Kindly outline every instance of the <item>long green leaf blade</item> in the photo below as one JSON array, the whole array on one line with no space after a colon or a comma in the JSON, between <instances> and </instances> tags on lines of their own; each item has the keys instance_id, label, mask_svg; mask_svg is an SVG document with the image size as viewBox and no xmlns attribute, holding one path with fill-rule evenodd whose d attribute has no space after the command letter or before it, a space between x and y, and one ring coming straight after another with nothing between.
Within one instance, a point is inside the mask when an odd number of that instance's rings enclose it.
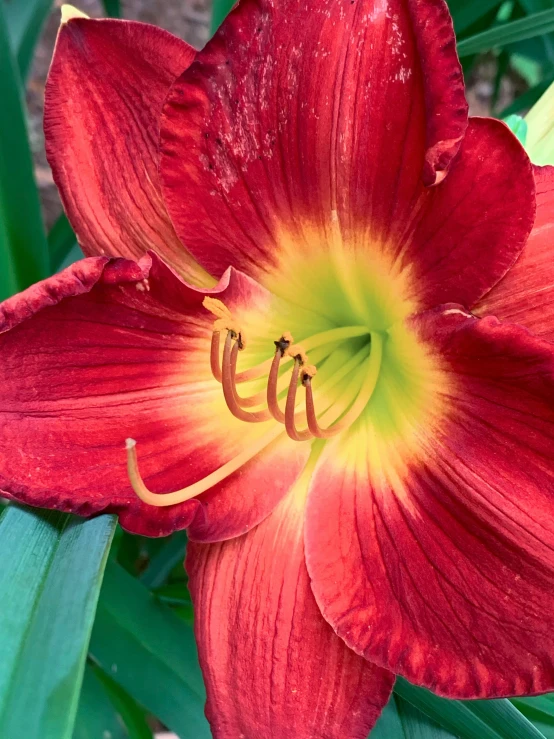
<instances>
[{"instance_id":1,"label":"long green leaf blade","mask_svg":"<svg viewBox=\"0 0 554 739\"><path fill-rule=\"evenodd\" d=\"M212 15L210 26L210 31L212 35L214 34L230 11L235 4L235 0L213 0Z\"/></svg>"},{"instance_id":2,"label":"long green leaf blade","mask_svg":"<svg viewBox=\"0 0 554 739\"><path fill-rule=\"evenodd\" d=\"M481 701L460 701L443 699L424 689L417 687L398 677L395 686L395 692L443 727L463 739L522 739L545 739L540 731L518 711L514 711L514 706L507 700Z\"/></svg>"},{"instance_id":3,"label":"long green leaf blade","mask_svg":"<svg viewBox=\"0 0 554 739\"><path fill-rule=\"evenodd\" d=\"M158 588L164 584L174 566L184 561L185 550L187 539L186 532L182 531L178 531L168 538L158 553L153 557L148 566L142 574L140 579L145 586L151 589Z\"/></svg>"},{"instance_id":4,"label":"long green leaf blade","mask_svg":"<svg viewBox=\"0 0 554 739\"><path fill-rule=\"evenodd\" d=\"M192 629L154 596L140 583L115 562L110 562L107 569L90 646L91 657L141 705L158 717L172 730L179 735L199 739L209 739L211 735L203 711L205 697Z\"/></svg>"},{"instance_id":5,"label":"long green leaf blade","mask_svg":"<svg viewBox=\"0 0 554 739\"><path fill-rule=\"evenodd\" d=\"M403 700L399 695L393 694L390 699L372 732L369 739L455 739L455 736L438 725L408 702Z\"/></svg>"},{"instance_id":6,"label":"long green leaf blade","mask_svg":"<svg viewBox=\"0 0 554 739\"><path fill-rule=\"evenodd\" d=\"M28 739L69 739L72 734L90 634L103 573L115 525L115 516L102 516L87 522L67 515L51 512L34 512L12 506L7 508L0 520L0 556L3 566L0 572L0 592L2 596L2 608L0 612L0 633L10 636L0 641L0 737L24 737Z\"/></svg>"},{"instance_id":7,"label":"long green leaf blade","mask_svg":"<svg viewBox=\"0 0 554 739\"><path fill-rule=\"evenodd\" d=\"M58 271L67 258L72 249L77 245L76 236L64 212L58 218L48 233L48 244L50 259L50 268L52 273Z\"/></svg>"},{"instance_id":8,"label":"long green leaf blade","mask_svg":"<svg viewBox=\"0 0 554 739\"><path fill-rule=\"evenodd\" d=\"M129 739L129 734L101 682L90 665L86 666L75 726L72 739L125 739Z\"/></svg>"},{"instance_id":9,"label":"long green leaf blade","mask_svg":"<svg viewBox=\"0 0 554 739\"><path fill-rule=\"evenodd\" d=\"M8 0L4 0L6 19L13 52L17 59L21 78L25 81L30 70L36 45L54 0Z\"/></svg>"},{"instance_id":10,"label":"long green leaf blade","mask_svg":"<svg viewBox=\"0 0 554 739\"><path fill-rule=\"evenodd\" d=\"M451 9L456 33L459 34L463 32L479 19L501 4L502 0L464 0L462 3L454 5Z\"/></svg>"},{"instance_id":11,"label":"long green leaf blade","mask_svg":"<svg viewBox=\"0 0 554 739\"><path fill-rule=\"evenodd\" d=\"M120 0L102 0L102 2L106 15L116 18L122 18L122 13Z\"/></svg>"},{"instance_id":12,"label":"long green leaf blade","mask_svg":"<svg viewBox=\"0 0 554 739\"><path fill-rule=\"evenodd\" d=\"M0 274L6 269L12 277L6 285L6 278L0 278L0 300L6 298L16 288L22 288L48 275L48 253L27 133L22 90L18 69L11 49L3 11L4 3L0 3L0 112L0 225L0 260Z\"/></svg>"},{"instance_id":13,"label":"long green leaf blade","mask_svg":"<svg viewBox=\"0 0 554 739\"><path fill-rule=\"evenodd\" d=\"M521 19L500 25L471 37L458 42L458 52L461 57L486 51L498 46L502 46L522 40L531 38L554 31L554 8L531 15Z\"/></svg>"},{"instance_id":14,"label":"long green leaf blade","mask_svg":"<svg viewBox=\"0 0 554 739\"><path fill-rule=\"evenodd\" d=\"M131 739L153 739L152 732L147 722L145 712L131 697L127 692L99 667L93 665L92 669L109 696L113 705L116 709L126 727Z\"/></svg>"}]
</instances>

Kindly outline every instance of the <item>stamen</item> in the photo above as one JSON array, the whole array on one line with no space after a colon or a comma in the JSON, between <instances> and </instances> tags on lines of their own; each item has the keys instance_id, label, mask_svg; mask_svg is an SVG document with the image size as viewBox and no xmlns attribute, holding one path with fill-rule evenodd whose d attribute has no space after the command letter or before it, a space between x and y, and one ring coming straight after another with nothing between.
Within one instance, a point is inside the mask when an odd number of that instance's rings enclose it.
<instances>
[{"instance_id":1,"label":"stamen","mask_svg":"<svg viewBox=\"0 0 554 739\"><path fill-rule=\"evenodd\" d=\"M305 441L314 437L308 428L302 431L296 430L295 415L296 397L299 377L302 365L300 359L295 359L294 365L286 401L285 416L285 425L288 436L295 441Z\"/></svg>"},{"instance_id":2,"label":"stamen","mask_svg":"<svg viewBox=\"0 0 554 739\"><path fill-rule=\"evenodd\" d=\"M238 392L236 386L236 370L238 354L238 350L241 348L239 343L237 341L231 350L231 377L235 400L241 408L255 407L265 402L266 398L266 392L261 392L245 398L238 395Z\"/></svg>"},{"instance_id":3,"label":"stamen","mask_svg":"<svg viewBox=\"0 0 554 739\"><path fill-rule=\"evenodd\" d=\"M330 329L326 331L313 335L302 342L302 347L304 351L309 351L329 343L341 341L352 338L369 335L369 329L363 326L351 326L349 327ZM270 371L273 360L273 358L261 363L255 367L236 374L236 381L238 384L259 378L267 375ZM281 361L286 362L295 358L287 352Z\"/></svg>"},{"instance_id":4,"label":"stamen","mask_svg":"<svg viewBox=\"0 0 554 739\"><path fill-rule=\"evenodd\" d=\"M311 385L311 379L307 374L303 381L306 391L306 412L309 430L315 437L324 439L331 438L352 425L359 417L372 397L379 375L382 359L383 341L381 336L376 333L371 333L371 350L366 377L358 395L352 406L340 420L326 429L321 428L318 423L314 405L313 393Z\"/></svg>"},{"instance_id":5,"label":"stamen","mask_svg":"<svg viewBox=\"0 0 554 739\"><path fill-rule=\"evenodd\" d=\"M206 296L202 303L204 307L218 319L232 319L232 313L223 302L210 296Z\"/></svg>"},{"instance_id":6,"label":"stamen","mask_svg":"<svg viewBox=\"0 0 554 739\"><path fill-rule=\"evenodd\" d=\"M128 475L132 488L138 497L146 503L153 506L162 507L178 504L191 499L210 489L227 478L247 463L284 432L281 426L275 426L265 435L257 439L253 443L234 458L202 479L182 489L170 493L156 494L149 490L144 483L139 470L136 449L136 441L132 439L126 439L127 464Z\"/></svg>"},{"instance_id":7,"label":"stamen","mask_svg":"<svg viewBox=\"0 0 554 739\"><path fill-rule=\"evenodd\" d=\"M235 337L233 332L229 330L224 346L222 370L222 385L225 400L229 409L234 416L239 419L248 422L261 422L269 420L273 417L268 410L249 412L245 411L240 407L238 396L236 392L235 377L236 365L239 347L238 340L233 344Z\"/></svg>"},{"instance_id":8,"label":"stamen","mask_svg":"<svg viewBox=\"0 0 554 739\"><path fill-rule=\"evenodd\" d=\"M218 382L222 382L222 375L219 362L220 346L220 331L214 331L212 335L210 357L210 364L212 373L214 377Z\"/></svg>"},{"instance_id":9,"label":"stamen","mask_svg":"<svg viewBox=\"0 0 554 739\"><path fill-rule=\"evenodd\" d=\"M278 403L278 395L277 388L279 367L283 354L279 346L275 353L272 363L268 379L266 397L269 410L273 418L280 423L285 424L285 415L281 410Z\"/></svg>"}]
</instances>

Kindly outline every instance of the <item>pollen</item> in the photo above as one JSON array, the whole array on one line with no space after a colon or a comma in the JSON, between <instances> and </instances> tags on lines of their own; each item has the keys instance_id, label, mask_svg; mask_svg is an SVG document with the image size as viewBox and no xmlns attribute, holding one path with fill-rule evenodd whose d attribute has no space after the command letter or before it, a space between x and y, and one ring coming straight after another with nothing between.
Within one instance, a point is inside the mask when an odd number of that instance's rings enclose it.
<instances>
[{"instance_id":1,"label":"pollen","mask_svg":"<svg viewBox=\"0 0 554 739\"><path fill-rule=\"evenodd\" d=\"M219 333L225 331L229 331L233 333L238 340L238 347L240 350L244 349L246 342L244 334L229 308L220 300L206 296L203 301L203 306L216 317L213 326L214 333Z\"/></svg>"}]
</instances>

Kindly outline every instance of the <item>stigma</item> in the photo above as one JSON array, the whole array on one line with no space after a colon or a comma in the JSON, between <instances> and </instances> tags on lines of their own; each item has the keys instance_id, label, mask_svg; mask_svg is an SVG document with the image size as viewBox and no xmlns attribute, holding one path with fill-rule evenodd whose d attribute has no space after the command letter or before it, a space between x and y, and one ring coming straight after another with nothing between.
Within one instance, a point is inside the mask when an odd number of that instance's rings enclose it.
<instances>
[{"instance_id":1,"label":"stigma","mask_svg":"<svg viewBox=\"0 0 554 739\"><path fill-rule=\"evenodd\" d=\"M382 358L383 340L380 334L362 326L337 327L305 338L302 343L296 343L290 331L283 331L278 337L268 340L268 347L273 346L273 356L249 369L238 372L239 354L248 350L244 330L227 306L218 299L206 297L202 304L214 316L209 355L209 363L213 377L220 385L229 414L248 424L267 423L268 432L234 458L202 479L178 491L162 494L152 493L145 485L139 472L135 440L129 438L126 443L128 475L134 491L145 503L157 506L174 505L197 496L232 474L281 434L285 434L295 442L308 442L318 439L330 439L346 431L360 418L370 401L378 379ZM325 373L325 379L316 387L317 367L309 360L308 351L319 349L327 361L335 349L351 339L360 339L357 351L339 366ZM244 387L256 387L256 392L244 393ZM318 389L321 394L319 401L316 395Z\"/></svg>"}]
</instances>

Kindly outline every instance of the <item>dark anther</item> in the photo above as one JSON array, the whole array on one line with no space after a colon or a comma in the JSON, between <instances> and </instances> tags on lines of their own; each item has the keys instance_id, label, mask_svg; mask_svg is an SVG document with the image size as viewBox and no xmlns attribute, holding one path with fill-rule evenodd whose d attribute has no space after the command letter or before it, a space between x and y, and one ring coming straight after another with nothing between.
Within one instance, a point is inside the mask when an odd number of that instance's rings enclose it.
<instances>
[{"instance_id":1,"label":"dark anther","mask_svg":"<svg viewBox=\"0 0 554 739\"><path fill-rule=\"evenodd\" d=\"M239 333L237 338L237 342L239 350L243 350L244 348L244 344L242 339L242 335Z\"/></svg>"},{"instance_id":2,"label":"dark anther","mask_svg":"<svg viewBox=\"0 0 554 739\"><path fill-rule=\"evenodd\" d=\"M281 356L283 356L285 352L288 348L290 345L290 341L286 339L283 335L278 341L274 341L274 343L277 349L281 352Z\"/></svg>"},{"instance_id":3,"label":"dark anther","mask_svg":"<svg viewBox=\"0 0 554 739\"><path fill-rule=\"evenodd\" d=\"M304 373L302 377L302 385L305 387L309 386L311 382L311 375L306 373Z\"/></svg>"}]
</instances>

